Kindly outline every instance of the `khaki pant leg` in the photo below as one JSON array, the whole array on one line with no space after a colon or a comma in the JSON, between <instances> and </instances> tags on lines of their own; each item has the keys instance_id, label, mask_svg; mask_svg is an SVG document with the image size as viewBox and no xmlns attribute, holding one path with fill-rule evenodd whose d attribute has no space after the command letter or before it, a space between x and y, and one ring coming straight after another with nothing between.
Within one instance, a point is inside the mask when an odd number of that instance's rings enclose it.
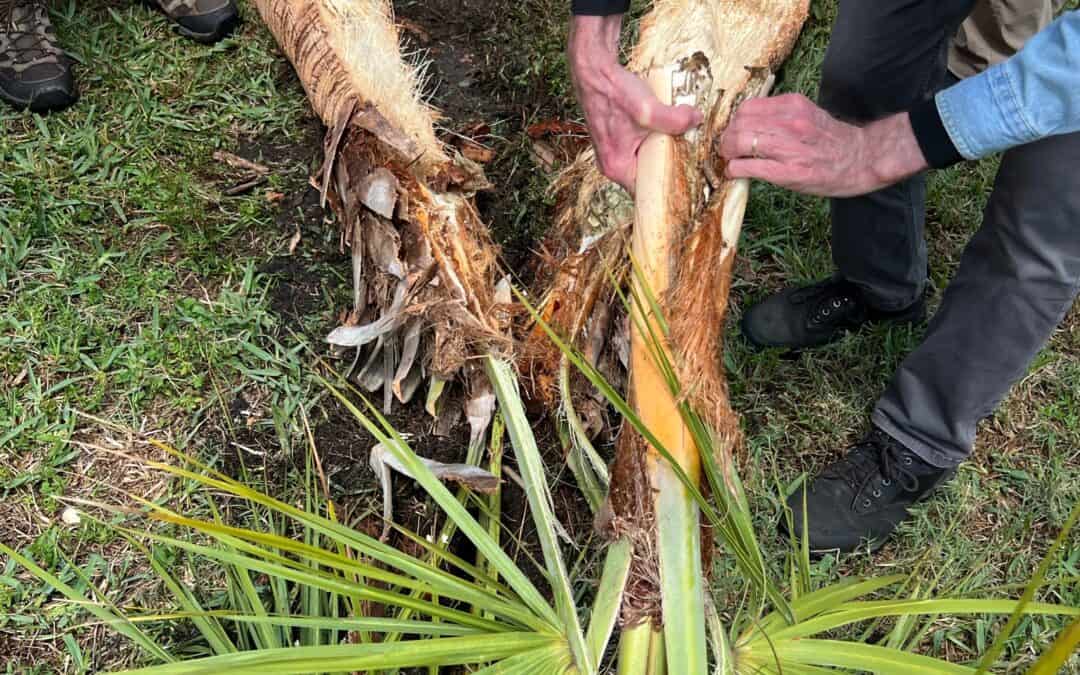
<instances>
[{"instance_id":1,"label":"khaki pant leg","mask_svg":"<svg viewBox=\"0 0 1080 675\"><path fill-rule=\"evenodd\" d=\"M1066 0L978 0L970 16L965 20L954 39L949 55L949 71L958 78L971 76L990 66L1008 58L1021 48L1027 40L1051 22L1056 14L1063 8Z\"/></svg>"}]
</instances>

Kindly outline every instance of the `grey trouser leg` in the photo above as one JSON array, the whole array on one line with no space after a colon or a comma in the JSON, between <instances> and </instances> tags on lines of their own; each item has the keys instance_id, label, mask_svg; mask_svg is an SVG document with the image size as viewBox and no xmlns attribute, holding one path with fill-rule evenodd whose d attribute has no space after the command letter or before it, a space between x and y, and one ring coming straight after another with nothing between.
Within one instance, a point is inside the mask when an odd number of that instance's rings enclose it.
<instances>
[{"instance_id":1,"label":"grey trouser leg","mask_svg":"<svg viewBox=\"0 0 1080 675\"><path fill-rule=\"evenodd\" d=\"M866 122L909 108L941 89L945 82L949 41L973 6L975 0L840 0L839 12L824 62L818 102L833 115L854 123ZM925 179L921 175L866 196L832 200L832 254L840 275L861 288L868 303L880 310L897 310L908 306L922 294L927 274L926 245L923 235L924 219Z\"/></svg>"},{"instance_id":2,"label":"grey trouser leg","mask_svg":"<svg viewBox=\"0 0 1080 675\"><path fill-rule=\"evenodd\" d=\"M970 454L978 421L989 415L1025 370L1075 300L1080 283L1080 133L1047 139L1006 152L980 228L965 249L957 275L946 291L922 344L905 359L873 412L872 421L931 464L941 467L955 466Z\"/></svg>"}]
</instances>

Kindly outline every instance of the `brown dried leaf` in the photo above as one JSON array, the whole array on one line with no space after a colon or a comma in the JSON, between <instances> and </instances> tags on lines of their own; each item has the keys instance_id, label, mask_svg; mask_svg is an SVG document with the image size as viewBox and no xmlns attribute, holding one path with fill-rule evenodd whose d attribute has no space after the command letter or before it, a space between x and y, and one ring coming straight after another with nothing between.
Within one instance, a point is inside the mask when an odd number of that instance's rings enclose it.
<instances>
[{"instance_id":1,"label":"brown dried leaf","mask_svg":"<svg viewBox=\"0 0 1080 675\"><path fill-rule=\"evenodd\" d=\"M416 363L399 385L400 394L398 396L401 403L409 403L419 389L424 377L424 369L421 364Z\"/></svg>"},{"instance_id":2,"label":"brown dried leaf","mask_svg":"<svg viewBox=\"0 0 1080 675\"><path fill-rule=\"evenodd\" d=\"M367 392L373 392L381 388L384 384L383 372L382 368L384 343L383 338L380 337L368 357L360 371L355 378L357 384Z\"/></svg>"},{"instance_id":3,"label":"brown dried leaf","mask_svg":"<svg viewBox=\"0 0 1080 675\"><path fill-rule=\"evenodd\" d=\"M378 217L368 216L365 220L365 238L366 250L369 258L380 271L400 279L404 279L406 274L405 266L399 257L399 252L401 248L401 238L399 232L388 222Z\"/></svg>"},{"instance_id":4,"label":"brown dried leaf","mask_svg":"<svg viewBox=\"0 0 1080 675\"><path fill-rule=\"evenodd\" d=\"M531 147L532 155L535 162L543 171L551 173L556 167L558 159L555 150L549 143L541 140L532 141Z\"/></svg>"},{"instance_id":5,"label":"brown dried leaf","mask_svg":"<svg viewBox=\"0 0 1080 675\"><path fill-rule=\"evenodd\" d=\"M408 284L402 281L395 290L395 295L392 305L384 311L378 319L362 326L340 326L336 328L327 336L326 341L332 344L344 347L359 347L382 337L387 333L398 328L405 319L404 311Z\"/></svg>"},{"instance_id":6,"label":"brown dried leaf","mask_svg":"<svg viewBox=\"0 0 1080 675\"><path fill-rule=\"evenodd\" d=\"M485 379L476 386L473 394L466 403L465 409L467 420L470 426L470 438L469 447L474 448L483 442L484 435L490 425L495 411L496 401L494 394Z\"/></svg>"},{"instance_id":7,"label":"brown dried leaf","mask_svg":"<svg viewBox=\"0 0 1080 675\"><path fill-rule=\"evenodd\" d=\"M375 213L387 219L393 219L397 199L399 186L397 178L386 168L378 167L361 180L357 188L357 192L360 202Z\"/></svg>"},{"instance_id":8,"label":"brown dried leaf","mask_svg":"<svg viewBox=\"0 0 1080 675\"><path fill-rule=\"evenodd\" d=\"M423 322L418 318L414 318L407 323L404 332L401 357L392 384L393 391L398 400L405 404L415 390L415 386L420 381L417 377L415 383L410 381L413 368L418 352ZM412 391L406 391L402 385L407 382L412 385Z\"/></svg>"},{"instance_id":9,"label":"brown dried leaf","mask_svg":"<svg viewBox=\"0 0 1080 675\"><path fill-rule=\"evenodd\" d=\"M490 494L496 491L499 486L499 479L488 471L474 465L451 463L444 463L422 457L417 458L440 480L456 483L481 493ZM401 462L389 451L381 443L372 448L370 456L370 462L377 475L382 474L382 467L387 466L402 474L411 478L415 478Z\"/></svg>"},{"instance_id":10,"label":"brown dried leaf","mask_svg":"<svg viewBox=\"0 0 1080 675\"><path fill-rule=\"evenodd\" d=\"M418 158L420 154L420 150L414 141L391 124L374 106L368 103L352 119L353 125L368 131L384 144L397 152L407 161L412 161Z\"/></svg>"},{"instance_id":11,"label":"brown dried leaf","mask_svg":"<svg viewBox=\"0 0 1080 675\"><path fill-rule=\"evenodd\" d=\"M353 313L358 316L366 309L367 281L364 275L364 248L363 229L361 223L358 218L352 229L350 248L353 277Z\"/></svg>"},{"instance_id":12,"label":"brown dried leaf","mask_svg":"<svg viewBox=\"0 0 1080 675\"><path fill-rule=\"evenodd\" d=\"M464 156L473 161L482 164L490 163L495 157L496 152L492 149L474 142L470 141L461 144L461 151Z\"/></svg>"},{"instance_id":13,"label":"brown dried leaf","mask_svg":"<svg viewBox=\"0 0 1080 675\"><path fill-rule=\"evenodd\" d=\"M356 100L351 98L342 103L337 113L333 127L328 132L324 139L324 163L321 171L322 175L320 189L320 206L326 208L327 192L330 186L330 180L332 172L337 164L336 160L338 151L345 131L348 126L356 107Z\"/></svg>"},{"instance_id":14,"label":"brown dried leaf","mask_svg":"<svg viewBox=\"0 0 1080 675\"><path fill-rule=\"evenodd\" d=\"M213 158L217 161L222 162L233 168L256 173L256 174L265 175L270 173L270 169L264 165L244 158L226 151L218 150L213 153Z\"/></svg>"},{"instance_id":15,"label":"brown dried leaf","mask_svg":"<svg viewBox=\"0 0 1080 675\"><path fill-rule=\"evenodd\" d=\"M585 125L577 122L554 119L549 119L530 125L525 131L530 138L537 139L547 135L561 135L570 134L588 137L588 130Z\"/></svg>"},{"instance_id":16,"label":"brown dried leaf","mask_svg":"<svg viewBox=\"0 0 1080 675\"><path fill-rule=\"evenodd\" d=\"M450 436L452 430L456 425L461 417L462 411L460 396L454 396L449 399L446 405L440 405L433 430L434 435L442 437L446 437Z\"/></svg>"}]
</instances>

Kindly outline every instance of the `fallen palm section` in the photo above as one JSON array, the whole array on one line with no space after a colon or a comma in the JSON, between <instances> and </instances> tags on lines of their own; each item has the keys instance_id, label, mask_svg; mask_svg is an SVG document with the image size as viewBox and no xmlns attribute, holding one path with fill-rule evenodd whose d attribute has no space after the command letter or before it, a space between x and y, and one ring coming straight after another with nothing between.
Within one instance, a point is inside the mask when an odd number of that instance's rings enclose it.
<instances>
[{"instance_id":1,"label":"fallen palm section","mask_svg":"<svg viewBox=\"0 0 1080 675\"><path fill-rule=\"evenodd\" d=\"M749 96L765 95L807 16L808 0L656 0L629 61L664 102L699 106L707 122L681 139L654 134L641 148L635 201L603 179L587 152L557 181L559 206L547 264L530 294L517 294L498 275L495 250L473 204L473 192L488 186L481 170L437 141L434 114L422 101L417 66L402 60L391 8L384 0L256 0L255 5L294 66L328 132L319 185L341 224L341 242L353 256L353 306L328 339L347 360L324 384L378 442L372 460L381 475L393 468L418 482L446 517L437 536L422 536L389 523L414 553L405 553L340 521L321 476L314 437L303 504L273 498L167 447L177 462L153 467L200 487L212 517L200 519L125 494L139 509L94 503L85 508L144 517L170 528L111 526L142 548L178 607L172 613L124 611L59 579L23 555L0 545L0 550L141 647L153 673L332 673L466 666L483 673L683 674L872 672L975 673L991 665L1008 629L978 665L949 664L917 653L924 618L945 614L1080 614L1079 609L1031 601L1050 562L1080 513L1074 513L1023 597L1015 599L928 598L928 589L901 577L852 579L814 590L805 542L793 542L790 584L774 579L754 533L736 466L739 432L721 368L721 333L748 184L726 179L713 147L734 109ZM528 373L530 393L557 409L571 448L567 461L608 539L606 560L587 614L567 564L542 457L526 416L515 367ZM417 456L382 414L396 400L407 403L422 388L438 425L450 425L463 410L473 430L466 465L441 465ZM541 548L540 583L504 551L499 513L504 434L508 438ZM715 607L707 575L716 537L733 561L747 598L740 607ZM225 585L214 609L149 549L170 548L187 566L211 564ZM179 653L162 648L145 629L163 622L185 622L198 637L194 651ZM592 443L612 409L623 421L610 469ZM893 626L881 641L843 641L830 637L848 626L887 621ZM1048 650L1033 672L1051 672L1068 657L1072 629ZM511 321L517 315L530 319L514 338ZM465 485L452 493L446 479Z\"/></svg>"},{"instance_id":2,"label":"fallen palm section","mask_svg":"<svg viewBox=\"0 0 1080 675\"><path fill-rule=\"evenodd\" d=\"M447 429L466 412L478 438L490 422L493 399L481 369L470 357L480 354L509 352L509 285L497 284L496 249L477 213L473 197L476 190L490 187L479 166L443 145L435 136L436 113L421 101L421 75L401 57L398 34L389 4L380 0L256 0L256 7L298 74L313 107L326 126L325 161L318 178L324 199L332 205L341 229L341 245L352 253L353 305L327 340L350 359L349 376L366 391L381 394L384 411L396 400L407 404L419 391L426 391L426 408Z\"/></svg>"}]
</instances>

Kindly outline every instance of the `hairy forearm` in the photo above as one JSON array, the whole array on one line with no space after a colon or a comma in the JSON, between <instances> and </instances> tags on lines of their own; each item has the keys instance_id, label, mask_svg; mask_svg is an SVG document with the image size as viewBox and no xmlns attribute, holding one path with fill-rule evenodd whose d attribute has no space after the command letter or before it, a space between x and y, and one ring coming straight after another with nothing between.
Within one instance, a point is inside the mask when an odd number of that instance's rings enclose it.
<instances>
[{"instance_id":1,"label":"hairy forearm","mask_svg":"<svg viewBox=\"0 0 1080 675\"><path fill-rule=\"evenodd\" d=\"M612 68L618 65L618 51L622 20L622 14L608 16L575 16L571 19L568 44L568 59L572 74L576 79L586 75L592 71Z\"/></svg>"},{"instance_id":2,"label":"hairy forearm","mask_svg":"<svg viewBox=\"0 0 1080 675\"><path fill-rule=\"evenodd\" d=\"M610 97L614 86L614 79L619 68L618 53L622 16L618 15L606 16L575 16L571 19L567 56L576 97L582 104L588 118L595 116L593 102Z\"/></svg>"},{"instance_id":3,"label":"hairy forearm","mask_svg":"<svg viewBox=\"0 0 1080 675\"><path fill-rule=\"evenodd\" d=\"M872 190L893 184L918 173L928 168L927 162L920 148L913 131L909 116L906 112L893 115L874 122L862 128L860 147L865 156L863 160L870 181L868 185Z\"/></svg>"}]
</instances>

